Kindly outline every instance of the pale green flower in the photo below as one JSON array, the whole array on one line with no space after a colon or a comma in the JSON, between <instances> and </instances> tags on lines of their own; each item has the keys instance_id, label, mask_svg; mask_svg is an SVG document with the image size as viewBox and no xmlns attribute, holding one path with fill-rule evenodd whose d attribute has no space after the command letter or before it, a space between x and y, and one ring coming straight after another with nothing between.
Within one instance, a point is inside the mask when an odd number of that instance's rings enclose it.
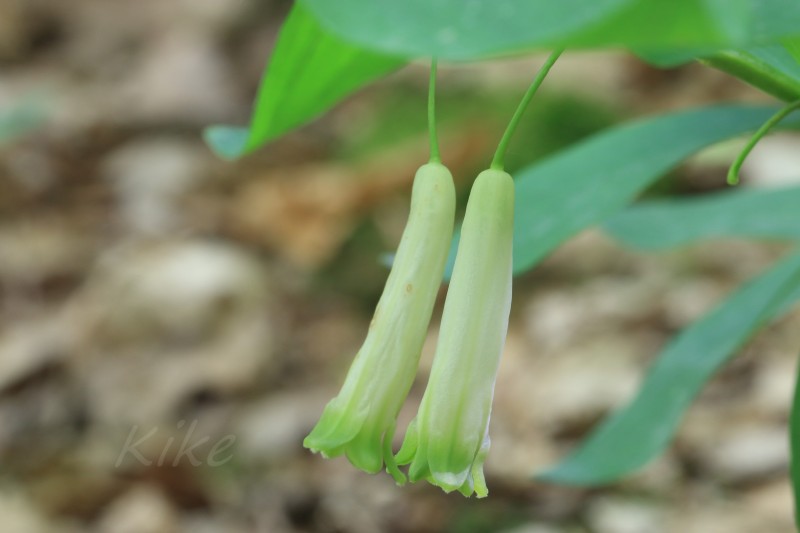
<instances>
[{"instance_id":1,"label":"pale green flower","mask_svg":"<svg viewBox=\"0 0 800 533\"><path fill-rule=\"evenodd\" d=\"M469 198L454 268L445 304L431 375L416 418L408 428L403 445L396 458L398 464L410 464L409 477L412 481L425 479L449 492L457 489L467 497L475 492L480 498L488 494L482 467L490 445L488 430L496 375L506 336L511 302L514 186L511 176L501 170L486 170L477 177Z\"/></svg>"},{"instance_id":2,"label":"pale green flower","mask_svg":"<svg viewBox=\"0 0 800 533\"><path fill-rule=\"evenodd\" d=\"M412 193L410 214L390 274L371 323L366 339L351 366L339 395L329 402L316 426L304 441L304 446L329 458L345 454L353 465L369 473L378 472L385 463L387 471L401 484L406 480L396 465L391 447L397 416L416 375L420 355L451 243L454 222L455 192L451 174L442 164L428 163L419 169L415 177Z\"/></svg>"}]
</instances>

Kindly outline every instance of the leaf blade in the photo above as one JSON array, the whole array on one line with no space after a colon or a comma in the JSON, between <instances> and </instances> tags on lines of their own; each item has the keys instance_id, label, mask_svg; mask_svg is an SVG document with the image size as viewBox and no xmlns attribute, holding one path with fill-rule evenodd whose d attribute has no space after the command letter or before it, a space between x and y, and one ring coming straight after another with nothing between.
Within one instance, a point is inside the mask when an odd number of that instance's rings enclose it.
<instances>
[{"instance_id":1,"label":"leaf blade","mask_svg":"<svg viewBox=\"0 0 800 533\"><path fill-rule=\"evenodd\" d=\"M603 221L632 200L637 194L671 168L690 155L712 144L757 128L775 112L775 107L720 106L703 108L629 123L599 134L537 164L515 173L517 184L514 253L514 272L519 274L529 270L559 245L583 229ZM800 124L800 119L795 118L782 123L787 126Z\"/></svg>"},{"instance_id":2,"label":"leaf blade","mask_svg":"<svg viewBox=\"0 0 800 533\"><path fill-rule=\"evenodd\" d=\"M282 27L257 95L252 114L249 128L226 126L212 126L203 133L206 141L217 154L228 159L234 159L254 150L263 144L319 116L345 97L371 82L403 66L404 60L361 49L324 29L302 5L296 3Z\"/></svg>"},{"instance_id":3,"label":"leaf blade","mask_svg":"<svg viewBox=\"0 0 800 533\"><path fill-rule=\"evenodd\" d=\"M562 39L566 35L598 23L636 1L634 0L562 0L556 3L549 0L476 0L466 3L461 0L406 0L399 2L392 0L303 0L310 10L331 30L360 44L377 50L413 57L432 55L444 59L467 60L518 51L525 48L530 42L553 43Z\"/></svg>"},{"instance_id":4,"label":"leaf blade","mask_svg":"<svg viewBox=\"0 0 800 533\"><path fill-rule=\"evenodd\" d=\"M690 244L702 240L724 237L743 237L774 240L800 240L800 186L761 190L735 190L688 199L651 201L631 207L615 215L604 224L604 230L626 246L643 250L659 250L671 247Z\"/></svg>"},{"instance_id":5,"label":"leaf blade","mask_svg":"<svg viewBox=\"0 0 800 533\"><path fill-rule=\"evenodd\" d=\"M340 0L334 3L327 0L303 0L327 28L343 37L375 50L410 57L434 55L442 59L473 60L535 49L560 47L601 48L615 46L678 50L693 47L740 48L757 44L773 43L780 39L800 35L800 8L794 0L680 0L678 5L648 0L512 0L441 0L434 2L427 0Z\"/></svg>"},{"instance_id":6,"label":"leaf blade","mask_svg":"<svg viewBox=\"0 0 800 533\"><path fill-rule=\"evenodd\" d=\"M635 397L625 406L601 423L581 445L558 464L536 476L539 480L572 485L591 486L610 482L630 473L650 461L667 446L688 407L702 386L761 325L783 312L800 298L800 253L794 253L764 274L745 285L704 318L683 331L660 355L648 372Z\"/></svg>"}]
</instances>

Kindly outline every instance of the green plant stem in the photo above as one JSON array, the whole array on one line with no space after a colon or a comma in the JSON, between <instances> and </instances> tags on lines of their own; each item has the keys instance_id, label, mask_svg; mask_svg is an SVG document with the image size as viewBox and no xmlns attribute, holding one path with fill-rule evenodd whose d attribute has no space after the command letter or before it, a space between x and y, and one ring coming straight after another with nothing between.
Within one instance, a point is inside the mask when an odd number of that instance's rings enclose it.
<instances>
[{"instance_id":1,"label":"green plant stem","mask_svg":"<svg viewBox=\"0 0 800 533\"><path fill-rule=\"evenodd\" d=\"M737 185L739 182L739 172L744 162L750 153L762 138L774 127L787 116L800 108L800 100L787 105L774 115L761 126L748 142L729 169L727 177L727 181L729 185Z\"/></svg>"},{"instance_id":2,"label":"green plant stem","mask_svg":"<svg viewBox=\"0 0 800 533\"><path fill-rule=\"evenodd\" d=\"M431 62L428 101L428 126L430 141L430 151L429 162L434 163L441 163L441 158L438 143L436 124L435 107L436 82L437 70L437 58L432 58Z\"/></svg>"},{"instance_id":3,"label":"green plant stem","mask_svg":"<svg viewBox=\"0 0 800 533\"><path fill-rule=\"evenodd\" d=\"M510 121L498 146L491 164L491 169L504 170L504 159L510 140L514 133L520 121L523 114L533 97L564 50L558 49L553 51L539 71L528 89Z\"/></svg>"}]
</instances>

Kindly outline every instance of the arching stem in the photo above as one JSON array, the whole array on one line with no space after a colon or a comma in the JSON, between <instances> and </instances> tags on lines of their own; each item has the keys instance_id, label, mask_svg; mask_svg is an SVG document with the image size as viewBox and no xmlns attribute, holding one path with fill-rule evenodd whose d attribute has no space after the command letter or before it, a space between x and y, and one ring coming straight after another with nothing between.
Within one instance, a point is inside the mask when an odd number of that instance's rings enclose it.
<instances>
[{"instance_id":1,"label":"arching stem","mask_svg":"<svg viewBox=\"0 0 800 533\"><path fill-rule=\"evenodd\" d=\"M744 162L754 148L763 137L774 127L787 116L800 108L800 100L787 105L774 115L761 126L748 142L729 169L727 177L727 181L729 185L737 185L739 182L739 172Z\"/></svg>"},{"instance_id":2,"label":"arching stem","mask_svg":"<svg viewBox=\"0 0 800 533\"><path fill-rule=\"evenodd\" d=\"M528 106L531 100L543 82L551 69L564 50L559 48L551 54L538 72L511 119L501 140L498 146L491 164L491 169L504 170L504 159L510 140L514 133L519 123L524 112Z\"/></svg>"},{"instance_id":3,"label":"arching stem","mask_svg":"<svg viewBox=\"0 0 800 533\"><path fill-rule=\"evenodd\" d=\"M434 163L440 163L441 159L438 142L436 125L435 106L437 67L437 58L432 58L431 62L428 101L428 127L430 142L430 151L429 162Z\"/></svg>"}]
</instances>

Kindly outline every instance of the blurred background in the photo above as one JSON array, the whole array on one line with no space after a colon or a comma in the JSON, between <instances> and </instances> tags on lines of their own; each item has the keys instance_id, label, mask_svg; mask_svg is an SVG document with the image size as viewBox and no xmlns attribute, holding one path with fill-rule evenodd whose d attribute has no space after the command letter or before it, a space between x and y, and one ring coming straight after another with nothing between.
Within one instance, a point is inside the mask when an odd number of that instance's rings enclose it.
<instances>
[{"instance_id":1,"label":"blurred background","mask_svg":"<svg viewBox=\"0 0 800 533\"><path fill-rule=\"evenodd\" d=\"M531 482L531 474L561 458L603 417L633 394L646 367L668 339L786 251L780 246L725 240L653 255L629 253L597 230L585 231L516 283L509 336L499 375L491 430L493 447L486 466L490 497L471 501L424 484L396 488L388 475L364 475L342 459L323 460L300 446L327 401L335 394L363 337L387 274L380 258L394 249L404 226L413 171L426 159L425 105L427 65L413 65L359 94L316 122L235 163L218 160L201 141L201 128L216 122L244 124L288 1L267 0L1 0L0 10L0 257L0 530L10 533L483 532L534 533L779 533L793 531L786 426L800 331L798 310L765 330L704 390L667 454L628 480L599 490L561 488ZM507 159L511 172L604 128L636 116L720 101L769 102L769 98L720 73L696 65L660 72L621 52L568 54L558 65L526 116ZM487 165L501 131L542 58L442 67L439 102L443 155L457 179L462 209L472 176ZM706 151L661 180L645 196L697 194L723 188L724 172L741 144L735 142ZM768 186L800 177L796 139L775 135L759 145L744 170L747 187ZM400 422L409 422L423 392L437 327L435 319L420 371Z\"/></svg>"}]
</instances>

